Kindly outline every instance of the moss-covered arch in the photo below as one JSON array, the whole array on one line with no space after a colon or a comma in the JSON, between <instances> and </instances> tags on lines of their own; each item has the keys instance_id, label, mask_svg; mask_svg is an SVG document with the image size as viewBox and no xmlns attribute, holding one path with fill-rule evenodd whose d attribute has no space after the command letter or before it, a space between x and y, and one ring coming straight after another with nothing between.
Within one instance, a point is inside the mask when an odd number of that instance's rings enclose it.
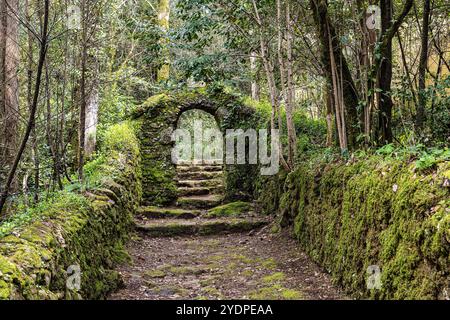
<instances>
[{"instance_id":1,"label":"moss-covered arch","mask_svg":"<svg viewBox=\"0 0 450 320\"><path fill-rule=\"evenodd\" d=\"M160 205L166 205L175 201L178 195L175 181L176 169L171 160L171 151L174 143L171 139L172 132L176 128L179 116L187 110L198 109L213 115L223 132L230 129L253 127L264 118L257 112L255 108L245 104L243 99L239 96L222 89L212 88L199 88L185 91L161 94L150 97L134 114L134 118L138 121L140 126L139 135L141 143L143 186L143 204ZM226 183L226 198L251 197L255 166L242 166L236 167L228 165L224 167Z\"/></svg>"}]
</instances>

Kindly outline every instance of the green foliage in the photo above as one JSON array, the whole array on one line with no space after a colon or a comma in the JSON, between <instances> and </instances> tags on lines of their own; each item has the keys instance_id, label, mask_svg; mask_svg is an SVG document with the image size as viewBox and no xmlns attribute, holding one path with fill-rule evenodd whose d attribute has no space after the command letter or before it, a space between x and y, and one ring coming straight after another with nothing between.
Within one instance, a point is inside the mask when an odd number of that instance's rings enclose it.
<instances>
[{"instance_id":1,"label":"green foliage","mask_svg":"<svg viewBox=\"0 0 450 320\"><path fill-rule=\"evenodd\" d=\"M87 188L98 187L102 185L107 181L115 178L120 175L128 163L128 159L134 159L140 155L139 143L135 134L135 130L130 122L124 122L112 126L105 131L103 137L100 149L100 153L95 156L91 161L86 164L84 168L85 174L85 181L83 186L77 184L66 186L70 190L74 190L78 187L83 187Z\"/></svg>"},{"instance_id":2,"label":"green foliage","mask_svg":"<svg viewBox=\"0 0 450 320\"><path fill-rule=\"evenodd\" d=\"M178 0L173 16L175 25L172 34L172 39L175 44L177 54L174 63L174 67L178 80L183 82L187 79L209 83L220 82L227 82L235 87L252 78L248 68L248 61L238 50L246 39L241 36L237 36L236 32L233 32L232 25L224 16L224 10L218 9L214 1L206 0ZM238 10L236 14L243 15Z\"/></svg>"},{"instance_id":3,"label":"green foliage","mask_svg":"<svg viewBox=\"0 0 450 320\"><path fill-rule=\"evenodd\" d=\"M104 136L104 142L101 148L103 154L109 156L112 152L123 153L130 153L135 156L139 154L139 143L135 134L132 124L125 122L111 126L106 132Z\"/></svg>"},{"instance_id":4,"label":"green foliage","mask_svg":"<svg viewBox=\"0 0 450 320\"><path fill-rule=\"evenodd\" d=\"M434 148L429 150L422 153L421 157L417 160L415 164L415 168L419 170L423 170L435 167L438 163L445 161L450 161L450 151L448 148L444 149L438 149Z\"/></svg>"},{"instance_id":5,"label":"green foliage","mask_svg":"<svg viewBox=\"0 0 450 320\"><path fill-rule=\"evenodd\" d=\"M140 155L137 140L133 133L132 123L123 123L111 127L105 134L106 139L97 158L87 165L91 178L102 179L102 188L78 193L65 190L51 195L45 200L41 200L34 208L18 207L19 213L0 225L0 299L102 299L120 284L120 275L113 269L117 263L128 259L123 249L123 245L129 234L132 223L132 217L141 199ZM71 265L79 265L82 271L80 291L71 290L66 286L67 276L67 267Z\"/></svg>"},{"instance_id":6,"label":"green foliage","mask_svg":"<svg viewBox=\"0 0 450 320\"><path fill-rule=\"evenodd\" d=\"M51 194L47 198L40 201L35 205L30 207L22 204L15 208L15 214L6 220L1 222L0 227L0 238L10 234L13 230L31 223L38 220L55 217L59 215L66 210L72 210L79 209L82 211L87 207L88 203L86 199L82 196L71 192L62 191Z\"/></svg>"},{"instance_id":7,"label":"green foliage","mask_svg":"<svg viewBox=\"0 0 450 320\"><path fill-rule=\"evenodd\" d=\"M194 149L195 143L195 124L200 125L203 131L203 135L207 130L220 130L216 121L212 115L198 109L193 109L182 113L178 122L177 130L178 129L188 130L191 139L190 142L191 151L195 150ZM213 150L215 146L218 146L216 138L211 141L207 141L204 137L201 142L202 144L202 152L205 152L206 149L211 148L210 150ZM181 145L188 144L188 140L187 142L182 139L176 143ZM191 160L193 155L191 154L187 160Z\"/></svg>"},{"instance_id":8,"label":"green foliage","mask_svg":"<svg viewBox=\"0 0 450 320\"><path fill-rule=\"evenodd\" d=\"M395 148L393 144L388 144L386 145L385 145L376 151L377 154L382 155L391 155L395 150Z\"/></svg>"},{"instance_id":9,"label":"green foliage","mask_svg":"<svg viewBox=\"0 0 450 320\"><path fill-rule=\"evenodd\" d=\"M449 92L450 88L450 75L448 75L433 87L428 88L426 93L428 96L427 100L430 101L430 106L428 110L427 124L430 129L430 143L441 143L445 145L449 143L450 135L450 96Z\"/></svg>"},{"instance_id":10,"label":"green foliage","mask_svg":"<svg viewBox=\"0 0 450 320\"><path fill-rule=\"evenodd\" d=\"M408 147L402 147L398 148L393 144L388 144L377 150L376 150L375 154L380 155L387 157L391 157L404 160L417 159L415 162L415 167L418 171L433 168L439 163L450 160L450 150L446 147L442 149L438 148L428 148L422 144L415 145ZM356 156L359 158L365 157L370 153L366 152L359 151Z\"/></svg>"}]
</instances>

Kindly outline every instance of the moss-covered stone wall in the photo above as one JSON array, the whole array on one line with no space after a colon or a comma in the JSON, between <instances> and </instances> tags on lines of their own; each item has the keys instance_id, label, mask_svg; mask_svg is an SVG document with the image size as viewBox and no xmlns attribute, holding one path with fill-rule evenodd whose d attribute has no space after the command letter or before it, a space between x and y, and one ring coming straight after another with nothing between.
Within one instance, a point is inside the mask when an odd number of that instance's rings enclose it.
<instances>
[{"instance_id":1,"label":"moss-covered stone wall","mask_svg":"<svg viewBox=\"0 0 450 320\"><path fill-rule=\"evenodd\" d=\"M176 129L179 117L185 111L193 109L200 109L214 116L223 132L227 129L244 129L248 127L254 128L256 124L264 118L254 107L246 103L243 98L223 88L217 87L208 87L157 95L150 98L134 113L133 118L139 122L141 126L139 137L141 143L142 157L143 191L143 203L150 205L165 205L174 202L178 197L175 178L175 167L171 160L171 152L174 144L171 140L172 131ZM252 194L254 172L259 168L255 166L245 165L247 166L225 166L226 188L228 199L241 198Z\"/></svg>"},{"instance_id":2,"label":"moss-covered stone wall","mask_svg":"<svg viewBox=\"0 0 450 320\"><path fill-rule=\"evenodd\" d=\"M86 190L80 193L62 192L51 204L41 217L26 225L15 229L8 235L0 239L0 299L78 299L82 298L99 299L103 298L121 282L117 272L113 271L115 263L127 257L122 247L128 236L132 223L132 215L140 201L141 193L140 159L138 143L133 130L129 123L113 126L107 133L102 156L87 166L88 171L95 167L95 177L102 176ZM68 277L67 271L70 266L79 266L81 273L81 283L80 290L67 288L66 284Z\"/></svg>"},{"instance_id":3,"label":"moss-covered stone wall","mask_svg":"<svg viewBox=\"0 0 450 320\"><path fill-rule=\"evenodd\" d=\"M392 299L448 299L450 291L450 191L443 181L450 178L450 162L440 163L433 171L421 172L415 171L414 164L403 161L375 156L368 159L349 163L342 162L336 163L313 162L303 165L287 176L282 192L275 183L272 188L273 197L262 197L262 208L279 208L284 225L293 225L295 234L304 250L320 265L333 276L334 280L357 298ZM378 266L381 271L381 288L367 290L368 271L369 266Z\"/></svg>"}]
</instances>

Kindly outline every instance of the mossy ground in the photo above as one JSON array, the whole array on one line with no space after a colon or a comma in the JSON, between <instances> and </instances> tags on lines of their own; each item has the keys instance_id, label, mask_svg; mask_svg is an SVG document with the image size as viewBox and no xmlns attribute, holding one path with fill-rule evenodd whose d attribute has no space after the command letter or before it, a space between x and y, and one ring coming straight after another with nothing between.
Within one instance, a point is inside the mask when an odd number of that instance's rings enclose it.
<instances>
[{"instance_id":1,"label":"mossy ground","mask_svg":"<svg viewBox=\"0 0 450 320\"><path fill-rule=\"evenodd\" d=\"M233 217L244 216L253 210L253 207L251 203L240 201L236 202L233 202L220 206L214 208L209 210L205 217L210 218L229 217Z\"/></svg>"},{"instance_id":2,"label":"mossy ground","mask_svg":"<svg viewBox=\"0 0 450 320\"><path fill-rule=\"evenodd\" d=\"M129 251L133 258L134 264L124 264L119 270L124 276L125 287L112 295L110 299L195 299L199 300L210 299L317 299L344 298L336 288L332 286L327 276L323 273L303 254L297 250L296 242L287 235L274 235L270 233L263 233L258 236L251 236L243 234L228 236L222 235L195 237L161 238L150 238L144 235L129 245ZM169 250L157 250L162 247Z\"/></svg>"}]
</instances>

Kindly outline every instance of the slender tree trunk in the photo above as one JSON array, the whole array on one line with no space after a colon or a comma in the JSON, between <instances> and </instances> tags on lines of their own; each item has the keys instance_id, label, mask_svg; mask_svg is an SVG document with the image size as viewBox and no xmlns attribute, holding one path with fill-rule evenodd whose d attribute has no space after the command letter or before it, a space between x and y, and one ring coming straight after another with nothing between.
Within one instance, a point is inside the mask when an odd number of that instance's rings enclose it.
<instances>
[{"instance_id":1,"label":"slender tree trunk","mask_svg":"<svg viewBox=\"0 0 450 320\"><path fill-rule=\"evenodd\" d=\"M337 74L342 76L342 94L344 102L344 109L346 121L346 128L348 144L349 147L355 147L357 143L357 137L360 133L359 126L359 120L357 110L359 99L357 91L349 67L345 58L342 53L340 42L334 27L329 18L327 1L323 0L310 0L310 4L320 41L321 47L321 54L322 66L327 77L328 82L332 85L333 81L331 61L331 57L334 57L336 64ZM331 46L328 44L331 38ZM333 51L331 55L330 50Z\"/></svg>"},{"instance_id":2,"label":"slender tree trunk","mask_svg":"<svg viewBox=\"0 0 450 320\"><path fill-rule=\"evenodd\" d=\"M9 170L13 164L18 142L17 136L18 134L19 108L19 84L18 79L19 51L18 30L19 22L16 16L18 12L18 0L0 0L0 168ZM12 185L13 188L17 187L17 181L13 180ZM0 179L2 174L0 170Z\"/></svg>"},{"instance_id":3,"label":"slender tree trunk","mask_svg":"<svg viewBox=\"0 0 450 320\"><path fill-rule=\"evenodd\" d=\"M296 134L292 116L294 99L293 94L292 71L292 65L291 26L290 9L288 4L285 5L285 19L283 19L283 7L281 0L276 0L277 14L278 42L278 51L277 49L281 86L281 90L284 96L285 104L286 121L288 140L288 159L287 161L290 168L293 168L296 154Z\"/></svg>"},{"instance_id":4,"label":"slender tree trunk","mask_svg":"<svg viewBox=\"0 0 450 320\"><path fill-rule=\"evenodd\" d=\"M368 79L372 61L373 61L373 50L377 40L377 27L381 21L376 21L377 17L374 15L376 12L367 13L367 8L364 0L357 0L357 5L358 11L361 15L361 18L359 22L361 35L361 42L359 56L360 92L361 90L360 99L365 102L362 115L361 113L361 125L364 131L364 137L366 145L370 143L372 132L372 118L375 102L374 95L369 95L369 91L374 89L368 87L369 83ZM372 23L371 28L366 25L369 18Z\"/></svg>"},{"instance_id":5,"label":"slender tree trunk","mask_svg":"<svg viewBox=\"0 0 450 320\"><path fill-rule=\"evenodd\" d=\"M99 95L96 83L94 83L88 99L86 114L86 131L85 142L86 156L89 156L95 151L96 145L98 115L99 105Z\"/></svg>"},{"instance_id":6,"label":"slender tree trunk","mask_svg":"<svg viewBox=\"0 0 450 320\"><path fill-rule=\"evenodd\" d=\"M292 169L294 167L294 163L297 152L297 139L295 127L293 119L294 106L295 102L294 86L293 81L293 64L292 47L293 37L291 15L291 11L290 6L287 0L286 7L286 52L287 58L286 67L287 75L286 108L286 116L288 137L288 141L289 155L290 159L289 163Z\"/></svg>"},{"instance_id":7,"label":"slender tree trunk","mask_svg":"<svg viewBox=\"0 0 450 320\"><path fill-rule=\"evenodd\" d=\"M282 136L282 122L280 108L279 94L278 89L276 85L275 79L274 68L272 61L268 58L268 46L263 35L261 30L262 26L262 20L261 20L256 2L256 0L252 0L252 2L256 20L260 29L259 36L261 58L263 62L264 67L267 79L270 99L272 108L271 121L271 129L277 129L276 122L278 123L278 127L279 135ZM283 149L281 143L281 138L279 141L280 161L283 167L288 173L292 170L289 165L286 161L283 154Z\"/></svg>"},{"instance_id":8,"label":"slender tree trunk","mask_svg":"<svg viewBox=\"0 0 450 320\"><path fill-rule=\"evenodd\" d=\"M170 71L170 54L168 46L169 45L169 41L167 37L167 34L169 30L170 12L170 0L159 0L158 15L158 23L160 27L163 34L162 38L160 41L162 48L162 57L163 61L161 66L158 71L157 78L158 81L167 81L169 77Z\"/></svg>"},{"instance_id":9,"label":"slender tree trunk","mask_svg":"<svg viewBox=\"0 0 450 320\"><path fill-rule=\"evenodd\" d=\"M329 46L331 73L332 77L333 99L335 105L335 109L336 123L340 148L342 152L346 152L348 149L348 144L345 119L343 92L343 75L338 72L343 69L338 69L336 61L332 47L332 40L333 39L329 38Z\"/></svg>"},{"instance_id":10,"label":"slender tree trunk","mask_svg":"<svg viewBox=\"0 0 450 320\"><path fill-rule=\"evenodd\" d=\"M419 100L416 117L416 129L419 134L422 131L424 122L426 119L426 106L427 100L425 91L426 85L426 70L428 63L428 37L429 27L430 5L430 0L423 0L423 15L421 35L421 50L419 66L418 74L419 78L419 84L418 88L419 94Z\"/></svg>"},{"instance_id":11,"label":"slender tree trunk","mask_svg":"<svg viewBox=\"0 0 450 320\"><path fill-rule=\"evenodd\" d=\"M49 72L48 68L48 64L46 62L45 69L45 76L46 80L45 83L46 103L47 107L46 114L46 136L47 144L53 164L53 181L52 185L54 190L55 185L58 184L59 189L62 189L62 183L60 175L59 165L60 161L60 156L58 152L58 147L57 136L58 138L57 130L53 130L52 125L52 112L50 82ZM57 128L58 123L56 123Z\"/></svg>"},{"instance_id":12,"label":"slender tree trunk","mask_svg":"<svg viewBox=\"0 0 450 320\"><path fill-rule=\"evenodd\" d=\"M44 0L43 24L40 39L40 50L35 84L35 88L33 96L33 101L28 120L26 130L13 164L9 172L5 186L0 195L0 215L1 215L7 198L9 194L11 185L15 176L16 171L25 149L33 127L35 123L35 118L39 100L41 82L42 74L46 57L48 45L48 31L49 9L50 0Z\"/></svg>"},{"instance_id":13,"label":"slender tree trunk","mask_svg":"<svg viewBox=\"0 0 450 320\"><path fill-rule=\"evenodd\" d=\"M378 103L378 113L377 136L378 144L382 145L388 143L392 142L393 138L391 123L392 119L392 111L393 103L391 97L392 63L392 40L412 7L413 0L406 0L403 7L402 11L397 18L393 20L392 10L393 10L392 0L380 0L381 16L381 27L382 31L380 39L377 45L375 59L370 72L368 88L375 88L374 79L378 81L377 86L380 92Z\"/></svg>"},{"instance_id":14,"label":"slender tree trunk","mask_svg":"<svg viewBox=\"0 0 450 320\"><path fill-rule=\"evenodd\" d=\"M258 72L256 52L252 52L250 56L250 69L252 74L251 91L251 95L253 100L257 100L257 102L260 98L260 90L259 85L257 81L257 72Z\"/></svg>"},{"instance_id":15,"label":"slender tree trunk","mask_svg":"<svg viewBox=\"0 0 450 320\"><path fill-rule=\"evenodd\" d=\"M333 109L332 111L333 105L333 97L330 93L331 90L327 87L329 86L325 84L324 89L325 90L324 94L326 106L326 113L327 131L327 135L326 146L330 148L333 144Z\"/></svg>"},{"instance_id":16,"label":"slender tree trunk","mask_svg":"<svg viewBox=\"0 0 450 320\"><path fill-rule=\"evenodd\" d=\"M88 48L87 37L88 28L87 9L87 5L86 0L82 0L81 7L82 24L81 55L81 68L80 91L80 97L79 101L80 105L79 113L78 158L78 175L79 181L84 181L84 173L83 169L85 160L85 146L86 124L86 115L87 95L86 91L87 71L87 52Z\"/></svg>"},{"instance_id":17,"label":"slender tree trunk","mask_svg":"<svg viewBox=\"0 0 450 320\"><path fill-rule=\"evenodd\" d=\"M378 81L378 86L380 90L380 94L378 118L378 123L380 143L384 144L392 142L393 138L391 122L392 120L392 110L393 104L391 96L392 66L392 41L390 40L382 47L380 47L380 53L382 57L380 65ZM381 14L381 20L382 34L386 34L392 25L392 13L393 9L392 0L380 0Z\"/></svg>"},{"instance_id":18,"label":"slender tree trunk","mask_svg":"<svg viewBox=\"0 0 450 320\"><path fill-rule=\"evenodd\" d=\"M40 173L40 167L37 136L36 129L35 125L33 125L31 135L31 143L32 145L31 156L34 166L34 195L33 197L34 203L37 203L39 199ZM32 109L33 97L33 62L34 56L33 39L33 35L29 29L27 33L28 49L27 74L27 105L30 113ZM25 4L25 11L26 19L27 23L31 24L30 7L30 1L27 0Z\"/></svg>"}]
</instances>

